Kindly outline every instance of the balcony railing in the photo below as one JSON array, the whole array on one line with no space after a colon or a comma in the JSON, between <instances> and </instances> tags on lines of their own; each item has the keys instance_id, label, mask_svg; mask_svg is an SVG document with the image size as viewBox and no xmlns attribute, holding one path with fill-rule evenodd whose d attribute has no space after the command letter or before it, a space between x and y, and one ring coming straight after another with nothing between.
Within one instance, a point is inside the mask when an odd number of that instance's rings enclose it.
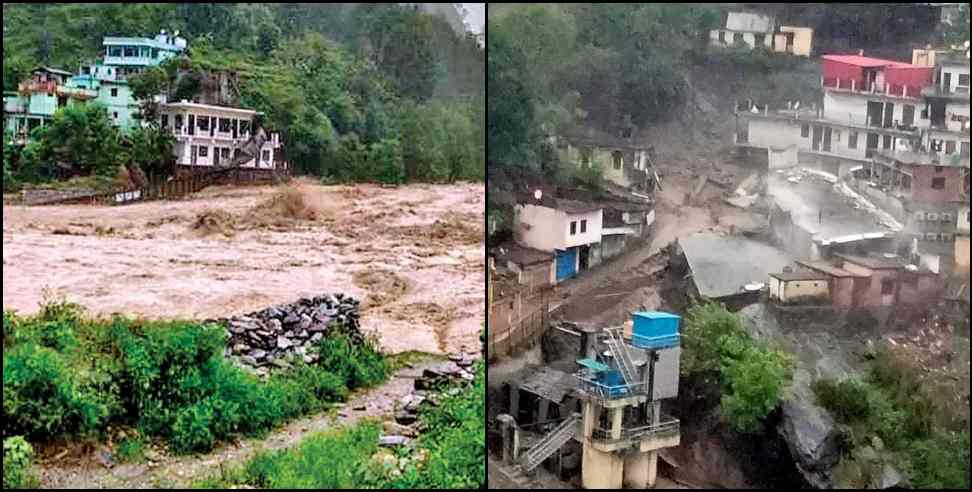
<instances>
[{"instance_id":1,"label":"balcony railing","mask_svg":"<svg viewBox=\"0 0 972 492\"><path fill-rule=\"evenodd\" d=\"M631 397L632 396L647 394L647 387L645 383L610 385L605 384L584 374L577 374L576 376L580 382L580 389L590 396L599 400L607 401Z\"/></svg>"},{"instance_id":2,"label":"balcony railing","mask_svg":"<svg viewBox=\"0 0 972 492\"><path fill-rule=\"evenodd\" d=\"M898 85L885 83L882 84L872 83L867 87L853 79L826 78L822 76L821 81L821 86L826 89L852 93L881 95L914 99L920 99L922 87Z\"/></svg>"},{"instance_id":3,"label":"balcony railing","mask_svg":"<svg viewBox=\"0 0 972 492\"><path fill-rule=\"evenodd\" d=\"M621 428L620 437L615 438L611 430L600 428L593 429L591 436L593 440L603 443L608 444L618 443L628 441L638 441L651 439L673 437L680 434L680 420L669 417L665 417L661 423L657 425L632 428Z\"/></svg>"}]
</instances>

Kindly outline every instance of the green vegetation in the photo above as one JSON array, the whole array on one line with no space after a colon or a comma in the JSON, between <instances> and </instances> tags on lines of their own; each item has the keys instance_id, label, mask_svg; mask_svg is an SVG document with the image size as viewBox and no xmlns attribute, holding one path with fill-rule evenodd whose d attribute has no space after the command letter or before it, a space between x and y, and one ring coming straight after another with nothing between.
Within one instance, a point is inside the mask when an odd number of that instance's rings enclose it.
<instances>
[{"instance_id":1,"label":"green vegetation","mask_svg":"<svg viewBox=\"0 0 972 492\"><path fill-rule=\"evenodd\" d=\"M782 402L784 391L792 380L793 362L788 355L752 338L743 326L738 316L727 311L724 306L708 303L694 306L689 310L683 333L683 343L682 370L684 374L701 377L704 382L718 384L722 391L722 411L726 419L738 432L755 433L762 429L762 421Z\"/></svg>"},{"instance_id":2,"label":"green vegetation","mask_svg":"<svg viewBox=\"0 0 972 492\"><path fill-rule=\"evenodd\" d=\"M365 422L352 427L324 433L305 439L296 449L259 454L243 466L223 471L221 475L197 484L198 488L226 488L241 486L275 489L344 489L355 488L416 489L464 489L483 488L486 482L485 459L485 365L480 363L472 390L466 389L443 399L438 406L424 411L421 419L428 429L413 448L397 451L379 450L377 442L382 428L377 422ZM451 388L442 388L443 394L448 395Z\"/></svg>"},{"instance_id":3,"label":"green vegetation","mask_svg":"<svg viewBox=\"0 0 972 492\"><path fill-rule=\"evenodd\" d=\"M946 488L969 489L969 433L967 421L952 428L944 428L935 424L936 406L923 390L915 374L893 359L887 352L879 352L864 380L852 378L841 381L819 380L813 383L812 388L820 404L830 411L846 432L851 450L871 446L875 435L888 448L897 464L907 472L913 485L918 488Z\"/></svg>"},{"instance_id":4,"label":"green vegetation","mask_svg":"<svg viewBox=\"0 0 972 492\"><path fill-rule=\"evenodd\" d=\"M116 318L109 320L87 320L78 307L64 303L50 303L35 317L23 318L6 312L4 319L3 414L3 437L24 436L36 442L63 437L98 437L109 426L135 426L143 437L166 439L176 453L207 452L218 442L238 436L259 435L297 417L325 410L332 403L346 400L350 390L379 383L387 377L387 364L372 338L359 346L343 335L325 338L318 348L322 364L313 366L298 363L288 371L277 371L264 381L224 360L225 336L222 327L185 322L150 322ZM129 442L122 454L138 456L138 442Z\"/></svg>"},{"instance_id":5,"label":"green vegetation","mask_svg":"<svg viewBox=\"0 0 972 492\"><path fill-rule=\"evenodd\" d=\"M21 436L3 439L3 489L22 489L37 488L38 479L29 471L33 457L33 448Z\"/></svg>"},{"instance_id":6,"label":"green vegetation","mask_svg":"<svg viewBox=\"0 0 972 492\"><path fill-rule=\"evenodd\" d=\"M146 442L139 437L126 437L116 446L114 455L117 460L122 463L138 464L145 461Z\"/></svg>"},{"instance_id":7,"label":"green vegetation","mask_svg":"<svg viewBox=\"0 0 972 492\"><path fill-rule=\"evenodd\" d=\"M50 124L34 130L30 143L19 149L11 144L4 144L4 181L5 191L13 191L22 183L39 183L89 175L98 189L111 185L121 166L132 164L138 168L156 174L168 172L169 158L174 141L173 137L164 133L156 126L148 126L124 135L113 125L106 108L97 104L69 105L58 110Z\"/></svg>"},{"instance_id":8,"label":"green vegetation","mask_svg":"<svg viewBox=\"0 0 972 492\"><path fill-rule=\"evenodd\" d=\"M161 29L180 30L190 43L188 58L169 62L130 81L135 96L144 99L165 92L172 101L197 97L214 71L229 70L239 74L240 84L233 89L242 106L265 112L264 127L281 133L288 160L298 172L325 178L330 182L371 181L379 182L481 180L485 178L484 52L473 37L457 35L444 18L394 4L101 4L28 6L4 4L4 87L17 84L32 66L42 62L70 68L98 53L103 35L149 36ZM150 176L171 171L167 163L150 160L165 144L154 136L135 135L130 160ZM31 182L62 177L50 169L51 160L25 152L25 164L47 164L24 173ZM144 120L153 121L154 104L143 103ZM8 165L15 176L20 176L20 158ZM50 28L49 22L59 22L57 31Z\"/></svg>"}]
</instances>

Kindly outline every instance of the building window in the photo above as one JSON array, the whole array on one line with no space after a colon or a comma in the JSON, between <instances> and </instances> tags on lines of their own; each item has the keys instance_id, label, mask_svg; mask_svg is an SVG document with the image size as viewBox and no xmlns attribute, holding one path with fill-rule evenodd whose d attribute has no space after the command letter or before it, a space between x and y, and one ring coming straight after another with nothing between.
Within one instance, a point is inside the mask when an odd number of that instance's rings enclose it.
<instances>
[{"instance_id":1,"label":"building window","mask_svg":"<svg viewBox=\"0 0 972 492\"><path fill-rule=\"evenodd\" d=\"M623 163L623 154L619 151L613 151L612 156L613 166L615 170L621 170Z\"/></svg>"},{"instance_id":2,"label":"building window","mask_svg":"<svg viewBox=\"0 0 972 492\"><path fill-rule=\"evenodd\" d=\"M763 34L756 34L755 37L755 46L758 47L763 46L765 43L765 35Z\"/></svg>"},{"instance_id":3,"label":"building window","mask_svg":"<svg viewBox=\"0 0 972 492\"><path fill-rule=\"evenodd\" d=\"M932 183L932 188L936 190L944 190L945 188L946 182L946 178L933 178Z\"/></svg>"},{"instance_id":4,"label":"building window","mask_svg":"<svg viewBox=\"0 0 972 492\"><path fill-rule=\"evenodd\" d=\"M136 49L133 47L125 47L124 50L124 56L127 57L135 57L136 55Z\"/></svg>"},{"instance_id":5,"label":"building window","mask_svg":"<svg viewBox=\"0 0 972 492\"><path fill-rule=\"evenodd\" d=\"M733 43L736 44L742 43L744 42L744 38L742 33L734 33L733 36Z\"/></svg>"},{"instance_id":6,"label":"building window","mask_svg":"<svg viewBox=\"0 0 972 492\"><path fill-rule=\"evenodd\" d=\"M198 149L198 156L201 157L208 157L209 146L200 146Z\"/></svg>"},{"instance_id":7,"label":"building window","mask_svg":"<svg viewBox=\"0 0 972 492\"><path fill-rule=\"evenodd\" d=\"M230 155L230 149L228 148L222 148L221 151L221 157L225 159L228 159Z\"/></svg>"},{"instance_id":8,"label":"building window","mask_svg":"<svg viewBox=\"0 0 972 492\"><path fill-rule=\"evenodd\" d=\"M587 232L587 220L581 220L580 224L581 224L580 232L582 233L582 234Z\"/></svg>"},{"instance_id":9,"label":"building window","mask_svg":"<svg viewBox=\"0 0 972 492\"><path fill-rule=\"evenodd\" d=\"M175 116L175 127L177 130L181 130L183 126L183 115L179 114Z\"/></svg>"},{"instance_id":10,"label":"building window","mask_svg":"<svg viewBox=\"0 0 972 492\"><path fill-rule=\"evenodd\" d=\"M197 118L198 124L198 128L202 131L209 131L209 125L210 121L209 118L205 117L200 117L202 118Z\"/></svg>"},{"instance_id":11,"label":"building window","mask_svg":"<svg viewBox=\"0 0 972 492\"><path fill-rule=\"evenodd\" d=\"M725 31L719 31L719 42L722 44L726 44L726 35Z\"/></svg>"},{"instance_id":12,"label":"building window","mask_svg":"<svg viewBox=\"0 0 972 492\"><path fill-rule=\"evenodd\" d=\"M572 221L570 225L570 235L576 235L577 227L577 223L576 221Z\"/></svg>"},{"instance_id":13,"label":"building window","mask_svg":"<svg viewBox=\"0 0 972 492\"><path fill-rule=\"evenodd\" d=\"M958 85L961 86L969 86L970 84L970 74L959 74L958 77Z\"/></svg>"},{"instance_id":14,"label":"building window","mask_svg":"<svg viewBox=\"0 0 972 492\"><path fill-rule=\"evenodd\" d=\"M168 127L169 121L169 115L167 114L163 114L161 118L161 128L165 129Z\"/></svg>"},{"instance_id":15,"label":"building window","mask_svg":"<svg viewBox=\"0 0 972 492\"><path fill-rule=\"evenodd\" d=\"M942 166L936 166L935 168L935 172L939 174L944 172L944 167Z\"/></svg>"},{"instance_id":16,"label":"building window","mask_svg":"<svg viewBox=\"0 0 972 492\"><path fill-rule=\"evenodd\" d=\"M244 120L243 119L240 123L240 132L243 134L248 134L250 131L250 121Z\"/></svg>"},{"instance_id":17,"label":"building window","mask_svg":"<svg viewBox=\"0 0 972 492\"><path fill-rule=\"evenodd\" d=\"M849 132L848 143L848 148L851 149L856 149L857 147L857 143L858 133L855 131L851 131Z\"/></svg>"},{"instance_id":18,"label":"building window","mask_svg":"<svg viewBox=\"0 0 972 492\"><path fill-rule=\"evenodd\" d=\"M118 114L117 112L113 112L113 117L116 121L118 118Z\"/></svg>"},{"instance_id":19,"label":"building window","mask_svg":"<svg viewBox=\"0 0 972 492\"><path fill-rule=\"evenodd\" d=\"M219 125L219 132L226 133L231 132L231 120L224 118L220 118L218 123Z\"/></svg>"},{"instance_id":20,"label":"building window","mask_svg":"<svg viewBox=\"0 0 972 492\"><path fill-rule=\"evenodd\" d=\"M265 162L269 162L270 160L270 151L268 150L263 150L262 153L262 161ZM583 224L582 226L582 231L583 229Z\"/></svg>"},{"instance_id":21,"label":"building window","mask_svg":"<svg viewBox=\"0 0 972 492\"><path fill-rule=\"evenodd\" d=\"M809 124L803 124L801 127L801 137L806 138L810 137L809 136L810 130Z\"/></svg>"},{"instance_id":22,"label":"building window","mask_svg":"<svg viewBox=\"0 0 972 492\"><path fill-rule=\"evenodd\" d=\"M947 154L951 154L955 153L956 149L956 141L948 140L945 144L945 153Z\"/></svg>"}]
</instances>

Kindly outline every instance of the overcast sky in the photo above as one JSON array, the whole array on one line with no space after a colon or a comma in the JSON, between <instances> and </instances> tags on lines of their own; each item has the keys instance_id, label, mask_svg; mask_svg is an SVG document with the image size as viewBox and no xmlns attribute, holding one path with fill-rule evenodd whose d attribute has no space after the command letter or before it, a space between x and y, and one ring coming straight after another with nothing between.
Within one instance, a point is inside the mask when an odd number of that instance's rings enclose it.
<instances>
[{"instance_id":1,"label":"overcast sky","mask_svg":"<svg viewBox=\"0 0 972 492\"><path fill-rule=\"evenodd\" d=\"M485 11L486 7L486 3L463 3L463 5L469 13L468 17L465 20L469 30L476 33L483 33L486 15Z\"/></svg>"}]
</instances>

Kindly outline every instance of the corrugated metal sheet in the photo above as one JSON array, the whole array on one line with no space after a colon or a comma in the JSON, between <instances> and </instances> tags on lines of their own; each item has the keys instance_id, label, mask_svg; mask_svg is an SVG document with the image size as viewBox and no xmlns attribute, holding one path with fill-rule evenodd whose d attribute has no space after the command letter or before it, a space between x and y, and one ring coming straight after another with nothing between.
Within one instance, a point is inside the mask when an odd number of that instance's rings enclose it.
<instances>
[{"instance_id":1,"label":"corrugated metal sheet","mask_svg":"<svg viewBox=\"0 0 972 492\"><path fill-rule=\"evenodd\" d=\"M681 350L680 347L674 347L657 351L658 359L655 363L654 370L654 378L652 399L656 400L674 398L678 397L680 355Z\"/></svg>"}]
</instances>

